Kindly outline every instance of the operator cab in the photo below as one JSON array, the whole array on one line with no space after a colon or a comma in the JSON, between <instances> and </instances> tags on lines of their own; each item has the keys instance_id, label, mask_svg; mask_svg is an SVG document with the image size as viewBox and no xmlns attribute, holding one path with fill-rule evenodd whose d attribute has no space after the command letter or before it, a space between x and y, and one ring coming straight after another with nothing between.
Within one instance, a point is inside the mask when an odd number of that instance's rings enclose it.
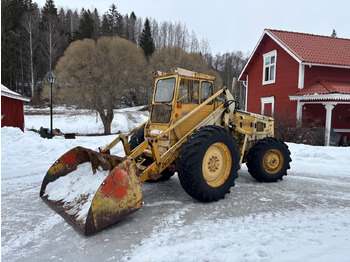
<instances>
[{"instance_id":1,"label":"operator cab","mask_svg":"<svg viewBox=\"0 0 350 262\"><path fill-rule=\"evenodd\" d=\"M173 124L189 113L209 98L214 95L214 77L179 68L172 70L172 74L157 71L155 74L156 79L154 88L154 92L150 115L150 120L146 128L146 137L155 137L162 133ZM203 107L200 111L194 114L187 121L176 128L170 134L163 137L164 140L172 140L171 145L187 133L214 110L215 105L214 101L210 101L207 105Z\"/></svg>"}]
</instances>

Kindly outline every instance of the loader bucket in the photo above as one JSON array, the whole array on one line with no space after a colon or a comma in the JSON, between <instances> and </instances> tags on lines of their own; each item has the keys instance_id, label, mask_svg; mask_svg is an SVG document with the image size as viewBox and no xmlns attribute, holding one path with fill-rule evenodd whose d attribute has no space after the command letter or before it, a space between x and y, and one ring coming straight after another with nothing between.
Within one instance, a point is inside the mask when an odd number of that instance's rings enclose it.
<instances>
[{"instance_id":1,"label":"loader bucket","mask_svg":"<svg viewBox=\"0 0 350 262\"><path fill-rule=\"evenodd\" d=\"M43 181L40 193L40 196L55 210L63 217L85 235L90 235L118 221L142 207L142 191L138 168L132 159L119 157L103 153L99 153L92 150L81 147L77 147L72 149L60 157L51 167L48 171Z\"/></svg>"}]
</instances>

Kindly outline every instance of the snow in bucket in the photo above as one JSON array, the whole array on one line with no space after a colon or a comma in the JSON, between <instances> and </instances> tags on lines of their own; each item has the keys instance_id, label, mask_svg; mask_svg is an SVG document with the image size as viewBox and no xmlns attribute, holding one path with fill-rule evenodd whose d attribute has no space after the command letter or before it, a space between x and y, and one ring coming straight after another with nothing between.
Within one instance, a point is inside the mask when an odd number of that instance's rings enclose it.
<instances>
[{"instance_id":1,"label":"snow in bucket","mask_svg":"<svg viewBox=\"0 0 350 262\"><path fill-rule=\"evenodd\" d=\"M63 176L52 182L47 185L44 196L48 196L48 200L58 201L62 201L65 203L63 207L67 209L67 214L72 215L76 215L78 220L86 221L87 215L95 194L97 190L109 173L109 170L104 170L99 166L94 175L93 173L90 161L85 163L80 164L75 171L71 172L65 176Z\"/></svg>"}]
</instances>

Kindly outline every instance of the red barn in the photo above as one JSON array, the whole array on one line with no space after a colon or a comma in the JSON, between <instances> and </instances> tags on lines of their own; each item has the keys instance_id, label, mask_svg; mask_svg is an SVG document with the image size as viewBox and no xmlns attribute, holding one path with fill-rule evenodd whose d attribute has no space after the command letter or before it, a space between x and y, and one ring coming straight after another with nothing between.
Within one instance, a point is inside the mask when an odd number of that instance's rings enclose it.
<instances>
[{"instance_id":1,"label":"red barn","mask_svg":"<svg viewBox=\"0 0 350 262\"><path fill-rule=\"evenodd\" d=\"M10 126L17 127L24 131L24 115L23 102L28 102L31 100L27 98L15 92L14 92L2 85L1 86L1 127L6 126Z\"/></svg>"},{"instance_id":2,"label":"red barn","mask_svg":"<svg viewBox=\"0 0 350 262\"><path fill-rule=\"evenodd\" d=\"M323 36L285 31L265 29L248 61L239 77L239 81L243 81L246 87L246 110L252 112L268 115L291 116L297 121L304 122L320 119L325 128L325 144L329 146L330 134L330 129L334 128L334 131L350 138L350 39Z\"/></svg>"}]
</instances>

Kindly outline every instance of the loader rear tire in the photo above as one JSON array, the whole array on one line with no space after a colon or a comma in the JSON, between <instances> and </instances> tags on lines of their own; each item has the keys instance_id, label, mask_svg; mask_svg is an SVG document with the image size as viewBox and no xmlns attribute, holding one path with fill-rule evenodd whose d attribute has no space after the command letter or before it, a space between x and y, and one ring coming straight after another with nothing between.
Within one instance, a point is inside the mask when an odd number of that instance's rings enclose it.
<instances>
[{"instance_id":1,"label":"loader rear tire","mask_svg":"<svg viewBox=\"0 0 350 262\"><path fill-rule=\"evenodd\" d=\"M260 182L275 182L279 180L282 180L283 176L287 175L287 170L290 169L290 162L292 161L290 157L290 152L287 145L282 141L276 138L269 137L258 141L249 151L247 155L247 163L248 171L251 175L255 179Z\"/></svg>"},{"instance_id":2,"label":"loader rear tire","mask_svg":"<svg viewBox=\"0 0 350 262\"><path fill-rule=\"evenodd\" d=\"M237 172L239 168L239 157L238 148L235 139L230 132L223 128L218 126L205 126L194 132L182 146L182 150L179 156L179 161L178 174L181 185L186 192L195 199L206 202L216 201L225 197L226 194L230 192L230 188L234 186L234 181L237 177Z\"/></svg>"}]
</instances>

